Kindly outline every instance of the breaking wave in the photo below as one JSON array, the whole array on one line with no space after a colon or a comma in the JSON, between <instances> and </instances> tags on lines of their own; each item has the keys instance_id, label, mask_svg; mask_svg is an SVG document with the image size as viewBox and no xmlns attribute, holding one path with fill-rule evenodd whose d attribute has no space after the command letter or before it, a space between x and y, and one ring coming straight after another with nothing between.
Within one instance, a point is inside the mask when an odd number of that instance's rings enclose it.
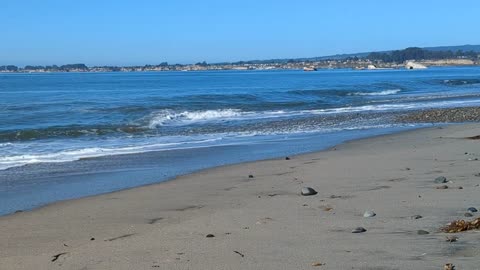
<instances>
[{"instance_id":1,"label":"breaking wave","mask_svg":"<svg viewBox=\"0 0 480 270\"><path fill-rule=\"evenodd\" d=\"M361 96L378 96L393 95L398 93L401 92L401 89L387 89L389 90L385 90L377 92L357 92L351 93L348 95Z\"/></svg>"}]
</instances>

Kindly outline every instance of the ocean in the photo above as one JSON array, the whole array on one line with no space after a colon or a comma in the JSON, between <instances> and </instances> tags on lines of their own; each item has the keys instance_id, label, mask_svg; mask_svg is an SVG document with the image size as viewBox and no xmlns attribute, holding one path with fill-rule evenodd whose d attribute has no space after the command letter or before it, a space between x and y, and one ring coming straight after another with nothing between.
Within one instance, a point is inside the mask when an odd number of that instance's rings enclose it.
<instances>
[{"instance_id":1,"label":"ocean","mask_svg":"<svg viewBox=\"0 0 480 270\"><path fill-rule=\"evenodd\" d=\"M394 132L423 126L415 123L397 123L394 118L399 114L415 110L430 108L475 106L480 104L480 67L446 67L421 70L321 70L314 72L292 71L233 71L90 73L0 74L0 214L29 209L57 201L93 195L162 181L183 174L210 167L321 150L347 140Z\"/></svg>"}]
</instances>

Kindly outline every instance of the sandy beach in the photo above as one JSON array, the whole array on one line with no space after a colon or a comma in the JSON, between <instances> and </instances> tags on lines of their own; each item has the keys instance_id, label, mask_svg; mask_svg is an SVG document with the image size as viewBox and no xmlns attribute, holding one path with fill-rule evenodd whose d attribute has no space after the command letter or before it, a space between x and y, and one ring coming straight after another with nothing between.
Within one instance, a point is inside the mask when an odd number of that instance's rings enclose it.
<instances>
[{"instance_id":1,"label":"sandy beach","mask_svg":"<svg viewBox=\"0 0 480 270\"><path fill-rule=\"evenodd\" d=\"M441 227L454 220L463 219L470 220L480 215L475 212L472 217L464 217L468 207L480 208L479 188L480 141L466 138L480 135L480 126L476 124L463 124L439 128L435 127L349 142L325 151L302 155L215 168L180 177L171 181L98 196L56 203L31 211L17 213L0 218L0 269L270 269L442 269L446 263L452 263L459 269L480 269L480 234L476 231L456 233L457 242L447 242L446 237L451 235L439 231ZM313 196L301 196L301 187L311 187L319 193ZM445 176L447 183L435 183L435 178ZM363 217L366 210L376 213L375 217ZM351 233L358 226L367 230L362 233Z\"/></svg>"}]
</instances>

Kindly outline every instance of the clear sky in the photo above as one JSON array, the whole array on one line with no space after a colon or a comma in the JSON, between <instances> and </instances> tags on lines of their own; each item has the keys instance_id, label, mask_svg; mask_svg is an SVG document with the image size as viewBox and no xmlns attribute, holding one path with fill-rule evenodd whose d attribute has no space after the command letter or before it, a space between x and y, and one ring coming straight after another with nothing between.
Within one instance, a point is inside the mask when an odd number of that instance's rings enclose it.
<instances>
[{"instance_id":1,"label":"clear sky","mask_svg":"<svg viewBox=\"0 0 480 270\"><path fill-rule=\"evenodd\" d=\"M204 0L0 0L0 65L51 64L82 63L89 65L110 65L157 64L164 61L171 63L188 63L202 61L212 62L280 58L309 57L345 53L404 48L410 46L423 46L480 44L480 1L474 0L397 0Z\"/></svg>"}]
</instances>

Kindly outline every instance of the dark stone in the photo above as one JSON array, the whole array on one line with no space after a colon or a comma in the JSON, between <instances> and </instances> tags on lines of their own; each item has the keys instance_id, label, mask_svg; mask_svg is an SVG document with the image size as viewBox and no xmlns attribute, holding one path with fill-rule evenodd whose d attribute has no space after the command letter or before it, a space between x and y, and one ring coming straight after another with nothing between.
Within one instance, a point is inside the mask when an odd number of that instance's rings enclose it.
<instances>
[{"instance_id":1,"label":"dark stone","mask_svg":"<svg viewBox=\"0 0 480 270\"><path fill-rule=\"evenodd\" d=\"M216 237L212 234L207 234L206 236L207 238L211 238Z\"/></svg>"},{"instance_id":2,"label":"dark stone","mask_svg":"<svg viewBox=\"0 0 480 270\"><path fill-rule=\"evenodd\" d=\"M248 178L254 178L254 176L253 175L249 175Z\"/></svg>"},{"instance_id":3,"label":"dark stone","mask_svg":"<svg viewBox=\"0 0 480 270\"><path fill-rule=\"evenodd\" d=\"M285 160L290 160L290 157L285 157Z\"/></svg>"},{"instance_id":4,"label":"dark stone","mask_svg":"<svg viewBox=\"0 0 480 270\"><path fill-rule=\"evenodd\" d=\"M420 219L424 217L420 215L419 215L414 215L410 218L415 219Z\"/></svg>"},{"instance_id":5,"label":"dark stone","mask_svg":"<svg viewBox=\"0 0 480 270\"><path fill-rule=\"evenodd\" d=\"M466 217L471 217L474 215L472 213L468 212L467 212L463 215Z\"/></svg>"},{"instance_id":6,"label":"dark stone","mask_svg":"<svg viewBox=\"0 0 480 270\"><path fill-rule=\"evenodd\" d=\"M424 230L418 230L417 233L419 235L425 235L429 234L429 232Z\"/></svg>"},{"instance_id":7,"label":"dark stone","mask_svg":"<svg viewBox=\"0 0 480 270\"><path fill-rule=\"evenodd\" d=\"M90 241L94 241L96 239L92 237L90 240Z\"/></svg>"},{"instance_id":8,"label":"dark stone","mask_svg":"<svg viewBox=\"0 0 480 270\"><path fill-rule=\"evenodd\" d=\"M479 212L478 211L475 207L470 207L466 210L473 213L475 212Z\"/></svg>"},{"instance_id":9,"label":"dark stone","mask_svg":"<svg viewBox=\"0 0 480 270\"><path fill-rule=\"evenodd\" d=\"M301 195L306 196L316 195L318 193L317 191L310 187L303 187L301 190Z\"/></svg>"},{"instance_id":10,"label":"dark stone","mask_svg":"<svg viewBox=\"0 0 480 270\"><path fill-rule=\"evenodd\" d=\"M352 229L352 233L362 233L368 231L364 228L362 227L359 227L355 228L353 231Z\"/></svg>"},{"instance_id":11,"label":"dark stone","mask_svg":"<svg viewBox=\"0 0 480 270\"><path fill-rule=\"evenodd\" d=\"M434 182L437 183L446 183L447 181L446 177L442 176L438 176L440 177L435 178Z\"/></svg>"}]
</instances>

